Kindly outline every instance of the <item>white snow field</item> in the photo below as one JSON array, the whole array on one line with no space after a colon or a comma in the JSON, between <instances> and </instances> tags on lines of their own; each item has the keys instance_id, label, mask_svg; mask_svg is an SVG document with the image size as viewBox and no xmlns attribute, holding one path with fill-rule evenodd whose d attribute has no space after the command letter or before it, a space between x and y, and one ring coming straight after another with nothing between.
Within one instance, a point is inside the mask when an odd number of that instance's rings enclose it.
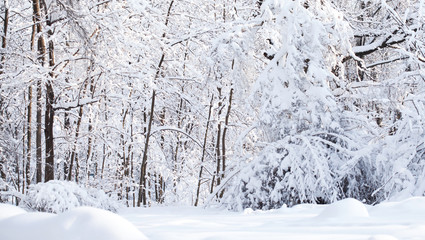
<instances>
[{"instance_id":1,"label":"white snow field","mask_svg":"<svg viewBox=\"0 0 425 240\"><path fill-rule=\"evenodd\" d=\"M121 209L119 215L88 207L77 208L62 214L28 213L20 208L9 205L0 205L0 240L35 240L39 239L48 240L64 239L69 240L87 240L91 239L112 240L134 240L138 239L165 240L191 240L202 239L207 240L236 239L247 240L252 239L325 240L343 240L347 239L372 240L414 240L425 239L425 197L417 197L398 202L388 202L373 206L367 206L354 199L346 199L330 205L321 205L303 204L288 208L284 207L280 209L267 211L254 211L249 209L238 213L225 210L196 208L192 207L167 207L135 208Z\"/></svg>"},{"instance_id":2,"label":"white snow field","mask_svg":"<svg viewBox=\"0 0 425 240\"><path fill-rule=\"evenodd\" d=\"M143 234L134 227L134 225L118 215L111 212L90 207L79 207L58 215L47 213L29 213L17 207L10 205L0 204L0 240L93 240L97 239L102 240L143 240L147 239Z\"/></svg>"}]
</instances>

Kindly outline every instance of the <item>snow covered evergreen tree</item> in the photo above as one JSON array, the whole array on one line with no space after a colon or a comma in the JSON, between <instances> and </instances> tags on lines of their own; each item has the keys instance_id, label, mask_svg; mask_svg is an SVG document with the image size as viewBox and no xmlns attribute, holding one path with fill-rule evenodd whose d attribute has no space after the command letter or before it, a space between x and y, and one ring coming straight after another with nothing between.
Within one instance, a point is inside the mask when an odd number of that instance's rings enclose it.
<instances>
[{"instance_id":1,"label":"snow covered evergreen tree","mask_svg":"<svg viewBox=\"0 0 425 240\"><path fill-rule=\"evenodd\" d=\"M340 68L343 57L350 54L349 31L340 14L324 1L296 1L265 1L262 6L263 27L271 34L267 37L270 47L264 55L272 60L256 82L251 100L259 116L256 124L258 137L265 148L242 170L228 196L228 200L232 208L242 208L267 209L279 207L284 204L291 205L304 202L317 203L330 202L338 198L340 187L337 170L356 148L351 142L346 124L342 118L342 112L332 91L340 85L338 76L344 76Z\"/></svg>"}]
</instances>

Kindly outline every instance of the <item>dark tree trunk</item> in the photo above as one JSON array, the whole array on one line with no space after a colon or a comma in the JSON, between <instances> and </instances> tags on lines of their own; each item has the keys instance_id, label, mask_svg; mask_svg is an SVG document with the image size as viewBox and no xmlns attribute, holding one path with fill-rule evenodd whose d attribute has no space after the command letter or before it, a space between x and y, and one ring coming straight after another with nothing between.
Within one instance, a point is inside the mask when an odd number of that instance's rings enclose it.
<instances>
[{"instance_id":1,"label":"dark tree trunk","mask_svg":"<svg viewBox=\"0 0 425 240\"><path fill-rule=\"evenodd\" d=\"M3 27L2 46L3 50L7 49L6 48L7 41L6 40L8 26L9 18L9 12L8 1L6 0L4 2L5 11ZM6 159L2 156L0 160L0 176L6 183ZM3 74L4 72L5 54L6 53L2 53L1 57L0 68L0 74ZM0 197L0 201L1 203L1 199ZM18 164L18 163L19 162L15 163Z\"/></svg>"},{"instance_id":2,"label":"dark tree trunk","mask_svg":"<svg viewBox=\"0 0 425 240\"><path fill-rule=\"evenodd\" d=\"M37 183L42 181L42 148L41 144L42 132L42 84L41 79L37 79L37 90L36 103L37 107L36 112L36 156L36 181ZM33 0L33 18L36 30L37 35L39 35L37 42L38 60L43 67L45 63L46 46L43 35L41 35L43 31L42 26L42 21L40 4L40 0Z\"/></svg>"},{"instance_id":3,"label":"dark tree trunk","mask_svg":"<svg viewBox=\"0 0 425 240\"><path fill-rule=\"evenodd\" d=\"M4 13L3 27L2 46L3 50L6 50L7 44L8 25L9 23L9 11L8 0L4 0L5 14ZM1 57L0 68L0 74L3 74L4 70L5 57L5 53L2 53Z\"/></svg>"},{"instance_id":4,"label":"dark tree trunk","mask_svg":"<svg viewBox=\"0 0 425 240\"><path fill-rule=\"evenodd\" d=\"M140 207L141 202L145 207L147 203L146 192L147 183L146 185L147 177L146 173L147 171L147 155L149 143L150 136L151 132L151 128L153 120L155 101L156 92L153 89L152 97L150 115L146 135L143 155L142 160L142 165L140 178L139 189L138 202L137 206Z\"/></svg>"},{"instance_id":5,"label":"dark tree trunk","mask_svg":"<svg viewBox=\"0 0 425 240\"><path fill-rule=\"evenodd\" d=\"M216 178L216 186L220 185L220 181L221 181L220 177L221 165L221 152L220 148L221 138L221 123L220 118L222 111L222 103L221 98L222 90L221 88L217 88L218 92L218 100L219 98L218 107L218 113L217 120L218 118L217 134L215 147L216 157L216 169L215 174L214 174L212 179L210 193L213 193L215 181Z\"/></svg>"},{"instance_id":6,"label":"dark tree trunk","mask_svg":"<svg viewBox=\"0 0 425 240\"><path fill-rule=\"evenodd\" d=\"M206 151L207 137L208 137L209 125L211 117L212 108L214 96L212 96L209 108L208 116L207 120L206 129L204 137L203 147L202 151L201 160L201 165L198 179L197 190L196 199L194 205L194 206L198 206L200 190L201 185L202 181L203 165L204 160Z\"/></svg>"},{"instance_id":7,"label":"dark tree trunk","mask_svg":"<svg viewBox=\"0 0 425 240\"><path fill-rule=\"evenodd\" d=\"M80 106L76 129L75 134L75 138L74 142L73 147L70 158L70 163L68 175L68 179L66 180L71 181L72 179L72 173L74 165L74 162L77 162L76 165L77 165L75 173L75 178L77 182L78 180L78 163L77 148L78 139L79 135L79 131L83 114L83 108L84 107Z\"/></svg>"},{"instance_id":8,"label":"dark tree trunk","mask_svg":"<svg viewBox=\"0 0 425 240\"><path fill-rule=\"evenodd\" d=\"M222 137L222 157L221 155L222 163L221 175L220 178L223 179L224 179L225 175L226 165L226 135L228 127L229 120L231 109L233 93L233 87L230 91L228 104L227 113L226 112L224 127ZM224 193L224 189L220 194L219 197L222 198Z\"/></svg>"},{"instance_id":9,"label":"dark tree trunk","mask_svg":"<svg viewBox=\"0 0 425 240\"><path fill-rule=\"evenodd\" d=\"M36 103L36 183L38 183L42 181L42 148L41 144L42 136L42 105L41 103L42 97L41 80L37 80L37 87L36 92L37 90Z\"/></svg>"},{"instance_id":10,"label":"dark tree trunk","mask_svg":"<svg viewBox=\"0 0 425 240\"><path fill-rule=\"evenodd\" d=\"M45 182L47 182L54 179L54 138L53 134L54 116L54 110L52 105L54 100L54 95L52 86L49 82L46 87L46 100L45 123L45 149L46 153L45 172Z\"/></svg>"},{"instance_id":11,"label":"dark tree trunk","mask_svg":"<svg viewBox=\"0 0 425 240\"><path fill-rule=\"evenodd\" d=\"M50 78L46 84L46 99L45 122L45 152L46 156L45 167L45 182L47 182L54 179L54 133L53 129L54 125L54 118L55 112L53 107L54 101L54 91L52 82L55 77L54 73L51 71L49 74ZM52 68L55 66L54 45L53 40L49 39L48 44L49 67ZM53 36L52 23L51 18L47 11L47 7L44 3L44 9L46 17L46 22L49 28L48 33L49 38Z\"/></svg>"}]
</instances>

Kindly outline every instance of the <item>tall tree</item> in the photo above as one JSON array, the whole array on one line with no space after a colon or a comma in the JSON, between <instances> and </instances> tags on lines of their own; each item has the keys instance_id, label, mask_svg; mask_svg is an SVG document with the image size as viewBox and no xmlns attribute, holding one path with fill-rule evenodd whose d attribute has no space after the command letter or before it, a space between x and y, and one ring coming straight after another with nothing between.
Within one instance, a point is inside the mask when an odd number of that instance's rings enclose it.
<instances>
[{"instance_id":1,"label":"tall tree","mask_svg":"<svg viewBox=\"0 0 425 240\"><path fill-rule=\"evenodd\" d=\"M55 99L53 87L52 82L55 76L52 69L55 65L54 44L52 39L54 30L52 15L48 13L48 7L50 8L53 6L47 6L44 1L44 14L46 19L46 23L48 28L48 50L47 48L48 56L48 60L50 69L49 74L50 79L46 80L46 97L45 120L45 127L44 131L45 139L45 153L46 157L45 164L45 182L47 182L54 179L54 163L55 165L54 156L54 130L53 132L55 114L53 106Z\"/></svg>"},{"instance_id":2,"label":"tall tree","mask_svg":"<svg viewBox=\"0 0 425 240\"><path fill-rule=\"evenodd\" d=\"M36 173L36 181L37 183L42 181L42 79L37 79L36 100ZM42 16L41 5L40 0L32 0L33 10L33 20L35 27L35 31L37 39L37 59L42 68L45 66L46 56L46 46L44 37L43 32L43 28L42 23L44 22Z\"/></svg>"},{"instance_id":3,"label":"tall tree","mask_svg":"<svg viewBox=\"0 0 425 240\"><path fill-rule=\"evenodd\" d=\"M3 22L2 43L2 47L3 51L6 51L7 43L8 26L9 22L9 5L7 0L4 0L4 11ZM5 183L6 181L6 173L7 169L6 162L4 157L0 157L0 177ZM1 54L0 65L0 74L1 76L4 72L4 66L6 58L4 53ZM0 96L0 109L4 108L1 106L3 101L2 96ZM3 115L3 110L0 110L0 115ZM0 196L0 200L1 202L1 198ZM1 149L1 144L0 147Z\"/></svg>"}]
</instances>

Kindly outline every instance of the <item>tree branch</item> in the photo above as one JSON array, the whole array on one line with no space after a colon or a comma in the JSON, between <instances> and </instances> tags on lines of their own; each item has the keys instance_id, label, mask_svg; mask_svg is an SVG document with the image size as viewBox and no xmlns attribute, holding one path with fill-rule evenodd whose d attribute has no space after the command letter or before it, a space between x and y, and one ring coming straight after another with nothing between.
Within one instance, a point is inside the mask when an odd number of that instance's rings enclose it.
<instances>
[{"instance_id":1,"label":"tree branch","mask_svg":"<svg viewBox=\"0 0 425 240\"><path fill-rule=\"evenodd\" d=\"M404 56L402 57L401 57L385 60L373 63L366 66L366 68L371 68L382 65L394 62L396 61L408 59L410 57Z\"/></svg>"}]
</instances>

